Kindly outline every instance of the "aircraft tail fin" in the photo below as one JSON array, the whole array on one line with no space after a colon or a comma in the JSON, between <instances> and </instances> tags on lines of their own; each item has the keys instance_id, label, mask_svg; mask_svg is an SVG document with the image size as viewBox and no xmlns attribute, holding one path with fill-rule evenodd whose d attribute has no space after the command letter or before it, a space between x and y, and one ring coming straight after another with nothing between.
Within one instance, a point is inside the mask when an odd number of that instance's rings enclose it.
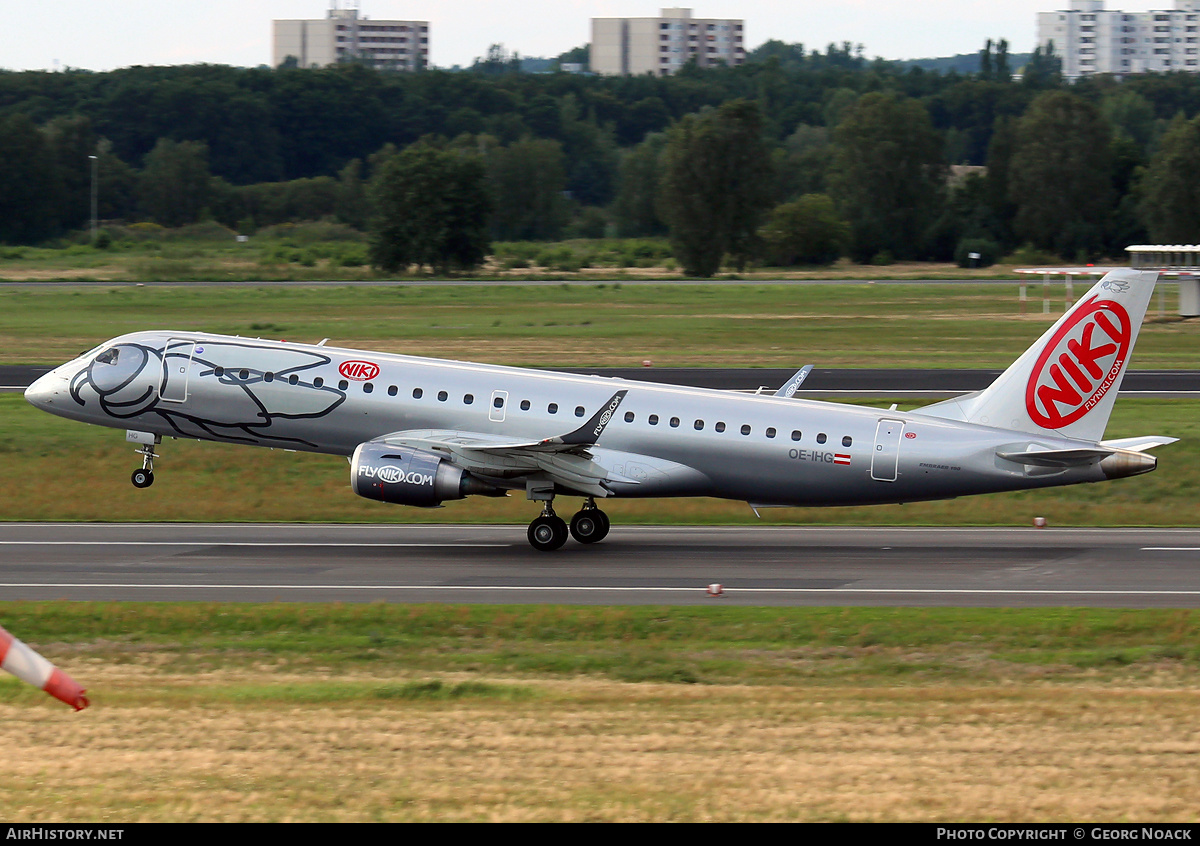
<instances>
[{"instance_id":1,"label":"aircraft tail fin","mask_svg":"<svg viewBox=\"0 0 1200 846\"><path fill-rule=\"evenodd\" d=\"M1123 270L1110 271L986 390L922 408L917 413L1033 433L1045 433L1092 441L1101 440L1158 277L1158 272Z\"/></svg>"}]
</instances>

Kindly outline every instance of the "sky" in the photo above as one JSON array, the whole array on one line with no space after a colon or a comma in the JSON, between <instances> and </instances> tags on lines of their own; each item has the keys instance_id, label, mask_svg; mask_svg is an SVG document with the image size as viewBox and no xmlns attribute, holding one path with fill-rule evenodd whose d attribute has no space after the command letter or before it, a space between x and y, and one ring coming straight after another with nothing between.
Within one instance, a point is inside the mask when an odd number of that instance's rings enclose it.
<instances>
[{"instance_id":1,"label":"sky","mask_svg":"<svg viewBox=\"0 0 1200 846\"><path fill-rule=\"evenodd\" d=\"M38 4L27 0L0 0L0 67L11 70L79 68L100 71L130 66L205 63L251 66L271 63L272 19L324 19L331 0L58 0ZM912 4L890 0L698 0L689 7L697 18L743 18L748 51L771 38L823 50L829 42L863 44L865 56L897 59L945 56L978 51L987 39L1008 39L1011 52L1029 52L1035 45L1037 13L1067 6L1062 0L926 0ZM496 42L524 56L552 57L589 41L592 17L656 17L664 4L648 0L362 0L357 4L342 0L341 7L358 5L362 15L373 19L426 20L430 21L430 63L438 67L467 66ZM1137 11L1174 5L1168 0L1108 3L1109 8Z\"/></svg>"}]
</instances>

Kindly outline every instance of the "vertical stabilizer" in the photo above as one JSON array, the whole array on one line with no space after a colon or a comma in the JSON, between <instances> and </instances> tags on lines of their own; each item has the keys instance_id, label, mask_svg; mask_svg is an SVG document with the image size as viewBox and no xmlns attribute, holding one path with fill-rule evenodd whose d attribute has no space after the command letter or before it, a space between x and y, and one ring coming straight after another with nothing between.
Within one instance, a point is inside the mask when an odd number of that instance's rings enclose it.
<instances>
[{"instance_id":1,"label":"vertical stabilizer","mask_svg":"<svg viewBox=\"0 0 1200 846\"><path fill-rule=\"evenodd\" d=\"M1033 433L1042 433L1093 441L1101 440L1123 378L1159 273L1118 269L1106 275L985 391L922 408L918 413Z\"/></svg>"}]
</instances>

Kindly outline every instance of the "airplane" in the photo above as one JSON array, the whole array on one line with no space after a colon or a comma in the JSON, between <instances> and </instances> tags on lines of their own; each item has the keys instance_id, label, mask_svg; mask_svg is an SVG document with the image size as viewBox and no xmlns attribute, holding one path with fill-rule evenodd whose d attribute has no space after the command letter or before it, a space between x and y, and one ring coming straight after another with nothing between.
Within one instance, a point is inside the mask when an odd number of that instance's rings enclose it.
<instances>
[{"instance_id":1,"label":"airplane","mask_svg":"<svg viewBox=\"0 0 1200 846\"><path fill-rule=\"evenodd\" d=\"M143 460L131 480L140 489L153 484L155 451L164 438L184 438L333 454L348 458L353 492L386 503L430 508L470 496L503 496L520 491L542 511L528 526L528 542L539 551L559 550L570 536L584 545L604 540L612 524L597 502L611 498L714 497L745 501L753 508L901 503L1110 480L1151 472L1158 460L1147 451L1178 439L1157 436L1104 440L1103 435L1159 274L1117 269L1104 277L985 390L906 412L800 399L793 396L811 368L804 368L774 394L731 392L447 360L185 331L140 331L115 338L40 377L24 394L31 404L61 417L124 430ZM568 525L552 507L559 495L584 498Z\"/></svg>"}]
</instances>

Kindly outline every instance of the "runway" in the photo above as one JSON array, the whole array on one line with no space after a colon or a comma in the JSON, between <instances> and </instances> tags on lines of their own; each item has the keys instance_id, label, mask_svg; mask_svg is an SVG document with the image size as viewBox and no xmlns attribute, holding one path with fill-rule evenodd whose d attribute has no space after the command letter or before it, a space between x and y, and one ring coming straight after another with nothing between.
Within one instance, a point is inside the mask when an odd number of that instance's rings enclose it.
<instances>
[{"instance_id":1,"label":"runway","mask_svg":"<svg viewBox=\"0 0 1200 846\"><path fill-rule=\"evenodd\" d=\"M748 527L744 528L615 526L607 541L589 548L572 542L556 553L537 553L526 544L525 526L164 524L12 524L0 524L0 597L6 600L418 602L622 605L901 606L1200 608L1200 529L997 529Z\"/></svg>"}]
</instances>

